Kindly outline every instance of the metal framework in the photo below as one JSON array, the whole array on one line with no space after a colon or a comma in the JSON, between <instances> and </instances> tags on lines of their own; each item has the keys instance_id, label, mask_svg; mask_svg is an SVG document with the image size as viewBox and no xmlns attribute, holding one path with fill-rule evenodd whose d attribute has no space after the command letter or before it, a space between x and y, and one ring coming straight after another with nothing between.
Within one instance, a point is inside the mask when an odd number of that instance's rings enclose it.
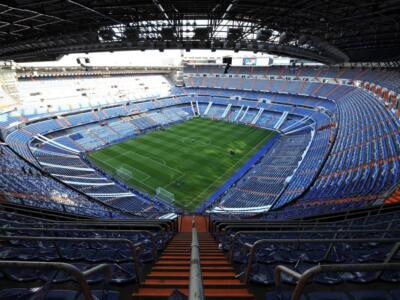
<instances>
[{"instance_id":1,"label":"metal framework","mask_svg":"<svg viewBox=\"0 0 400 300\"><path fill-rule=\"evenodd\" d=\"M52 242L54 248L58 255L62 257L59 246L57 242L63 241L66 242L72 242L103 243L122 244L126 244L132 253L132 261L134 264L136 275L137 273L138 282L140 282L142 272L139 260L143 247L141 243L133 243L131 240L119 238L81 238L59 237L38 237L16 236L5 236L0 236L0 239L6 241L14 240L35 241L41 242L45 241Z\"/></svg>"},{"instance_id":2,"label":"metal framework","mask_svg":"<svg viewBox=\"0 0 400 300\"><path fill-rule=\"evenodd\" d=\"M249 282L252 271L252 265L256 258L256 252L257 248L273 243L288 244L298 244L302 243L319 244L328 244L329 246L324 254L324 258L327 258L332 251L335 251L333 246L337 243L346 243L350 244L363 243L367 243L372 241L379 243L385 243L392 246L385 259L384 263L389 263L393 258L399 250L400 246L400 242L395 238L367 239L369 238L350 238L346 239L340 238L335 238L331 239L267 239L257 240L253 245L245 244L249 251L247 266L244 277L245 282Z\"/></svg>"},{"instance_id":3,"label":"metal framework","mask_svg":"<svg viewBox=\"0 0 400 300\"><path fill-rule=\"evenodd\" d=\"M398 271L400 268L400 263L367 263L365 264L341 264L323 265L319 265L312 267L301 274L287 267L282 265L278 265L275 269L274 274L274 278L275 284L278 290L282 290L281 289L283 285L282 280L282 274L284 274L295 279L297 282L294 290L290 299L293 300L300 300L303 293L305 289L307 284L311 281L313 277L321 273L328 273L359 272L376 272L374 279L378 278L380 274L384 271Z\"/></svg>"},{"instance_id":4,"label":"metal framework","mask_svg":"<svg viewBox=\"0 0 400 300\"><path fill-rule=\"evenodd\" d=\"M72 264L57 262L45 262L23 261L0 261L0 268L24 269L51 270L51 269L65 272L73 276L77 283L82 296L84 300L93 300L98 298L93 297L92 291L86 279L98 273L104 273L104 280L103 280L105 287L108 283L112 275L112 269L110 264L100 264L94 267L82 272L73 265ZM33 294L31 298L36 298Z\"/></svg>"},{"instance_id":5,"label":"metal framework","mask_svg":"<svg viewBox=\"0 0 400 300\"><path fill-rule=\"evenodd\" d=\"M198 239L198 234L196 228L195 219L193 215L192 222L192 231L191 254L190 271L189 294L189 300L205 300L204 293L204 289L202 279L201 265L200 258L200 247Z\"/></svg>"},{"instance_id":6,"label":"metal framework","mask_svg":"<svg viewBox=\"0 0 400 300\"><path fill-rule=\"evenodd\" d=\"M40 1L25 0L3 1L0 5L0 59L13 59L17 61L55 59L60 55L76 52L123 50L170 49L220 49L247 50L274 53L315 60L330 64L348 62L374 62L397 61L400 57L400 1L356 0L352 1L270 0L203 0L199 1L177 0L47 0Z\"/></svg>"}]
</instances>

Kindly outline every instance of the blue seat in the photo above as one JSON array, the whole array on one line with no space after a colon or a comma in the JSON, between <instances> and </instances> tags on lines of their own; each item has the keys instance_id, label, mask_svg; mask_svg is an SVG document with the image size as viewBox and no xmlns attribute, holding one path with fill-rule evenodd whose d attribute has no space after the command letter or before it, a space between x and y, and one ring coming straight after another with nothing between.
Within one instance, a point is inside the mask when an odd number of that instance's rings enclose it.
<instances>
[{"instance_id":1,"label":"blue seat","mask_svg":"<svg viewBox=\"0 0 400 300\"><path fill-rule=\"evenodd\" d=\"M13 288L0 291L0 299L5 300L16 300L14 299L23 300L31 300L33 296L37 296L37 291L41 288L33 288L29 289L19 288ZM43 300L80 300L84 299L83 295L75 291L69 290L52 290L45 294ZM93 290L92 294L95 300L119 300L119 292L114 291Z\"/></svg>"},{"instance_id":2,"label":"blue seat","mask_svg":"<svg viewBox=\"0 0 400 300\"><path fill-rule=\"evenodd\" d=\"M398 271L384 271L381 276L380 279L387 282L396 283L400 283L400 272ZM400 300L400 297L399 298Z\"/></svg>"},{"instance_id":3,"label":"blue seat","mask_svg":"<svg viewBox=\"0 0 400 300\"><path fill-rule=\"evenodd\" d=\"M45 271L47 272L42 272L40 276L40 279L47 282L51 279L53 283L64 283L70 281L74 279L72 275L70 273L59 270L51 269L53 270ZM81 263L75 263L71 265L73 265L81 271L85 271L86 269L90 268L90 265Z\"/></svg>"},{"instance_id":4,"label":"blue seat","mask_svg":"<svg viewBox=\"0 0 400 300\"><path fill-rule=\"evenodd\" d=\"M383 290L364 290L360 291L355 291L351 293L354 300L394 300L391 295L387 292Z\"/></svg>"},{"instance_id":5,"label":"blue seat","mask_svg":"<svg viewBox=\"0 0 400 300\"><path fill-rule=\"evenodd\" d=\"M117 253L117 250L107 250L89 249L85 249L80 251L80 252L84 258L84 260L91 262L96 262L94 263L109 261L114 262L114 258Z\"/></svg>"},{"instance_id":6,"label":"blue seat","mask_svg":"<svg viewBox=\"0 0 400 300\"><path fill-rule=\"evenodd\" d=\"M272 266L268 266L264 264L254 264L252 270L251 281L255 283L259 283L268 285L274 283L274 276L273 278L274 267Z\"/></svg>"},{"instance_id":7,"label":"blue seat","mask_svg":"<svg viewBox=\"0 0 400 300\"><path fill-rule=\"evenodd\" d=\"M47 248L49 249L39 249L37 253L38 257L39 260L44 261L54 261L59 259L60 258L58 254L55 249L51 248Z\"/></svg>"},{"instance_id":8,"label":"blue seat","mask_svg":"<svg viewBox=\"0 0 400 300\"><path fill-rule=\"evenodd\" d=\"M3 248L0 252L0 259L4 259L5 260L10 259L14 259L16 256L13 250L15 249L11 247L6 247L8 248Z\"/></svg>"},{"instance_id":9,"label":"blue seat","mask_svg":"<svg viewBox=\"0 0 400 300\"><path fill-rule=\"evenodd\" d=\"M84 259L84 256L82 252L82 249L64 248L65 249L60 249L60 254L63 259L72 261L76 261Z\"/></svg>"},{"instance_id":10,"label":"blue seat","mask_svg":"<svg viewBox=\"0 0 400 300\"><path fill-rule=\"evenodd\" d=\"M396 290L391 290L390 293L393 297L395 300L400 299L400 289L394 289Z\"/></svg>"},{"instance_id":11,"label":"blue seat","mask_svg":"<svg viewBox=\"0 0 400 300\"><path fill-rule=\"evenodd\" d=\"M95 298L95 300L116 300L120 299L120 297L119 292L114 291L100 290L94 290L93 292L92 290L92 294ZM81 300L82 296L77 300Z\"/></svg>"},{"instance_id":12,"label":"blue seat","mask_svg":"<svg viewBox=\"0 0 400 300\"><path fill-rule=\"evenodd\" d=\"M349 296L346 293L342 292L336 292L331 291L327 292L316 292L308 293L307 296L308 300L350 300Z\"/></svg>"},{"instance_id":13,"label":"blue seat","mask_svg":"<svg viewBox=\"0 0 400 300\"><path fill-rule=\"evenodd\" d=\"M115 252L112 258L112 262L111 260L109 260L110 262L119 263L125 262L132 261L133 257L132 256L132 251L129 249L122 249ZM151 257L148 256L148 255L145 250L145 253L141 255L140 259L145 262L154 260L152 259L152 255L150 252Z\"/></svg>"},{"instance_id":14,"label":"blue seat","mask_svg":"<svg viewBox=\"0 0 400 300\"><path fill-rule=\"evenodd\" d=\"M265 300L291 300L291 298L292 292L287 290L284 290L280 291L274 291L266 293ZM301 300L306 300L306 298L303 294L300 299Z\"/></svg>"},{"instance_id":15,"label":"blue seat","mask_svg":"<svg viewBox=\"0 0 400 300\"><path fill-rule=\"evenodd\" d=\"M349 277L349 282L360 283L369 283L373 281L374 281L376 273L374 272L352 272L351 275L352 275L350 279Z\"/></svg>"},{"instance_id":16,"label":"blue seat","mask_svg":"<svg viewBox=\"0 0 400 300\"><path fill-rule=\"evenodd\" d=\"M121 264L113 264L112 269L112 276L111 283L117 284L121 284L130 283L136 281L137 277L134 264L132 263L125 263Z\"/></svg>"},{"instance_id":17,"label":"blue seat","mask_svg":"<svg viewBox=\"0 0 400 300\"><path fill-rule=\"evenodd\" d=\"M33 281L37 280L40 276L40 271L38 270L26 269L20 268L22 269L16 268L3 268L2 271L5 275L8 278L14 281L21 282L26 282Z\"/></svg>"}]
</instances>

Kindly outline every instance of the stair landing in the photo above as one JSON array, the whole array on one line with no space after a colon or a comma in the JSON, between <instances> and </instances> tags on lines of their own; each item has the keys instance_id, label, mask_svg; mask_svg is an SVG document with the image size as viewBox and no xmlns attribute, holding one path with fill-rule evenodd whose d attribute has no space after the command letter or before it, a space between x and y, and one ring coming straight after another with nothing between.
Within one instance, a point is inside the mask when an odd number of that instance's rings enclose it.
<instances>
[{"instance_id":1,"label":"stair landing","mask_svg":"<svg viewBox=\"0 0 400 300\"><path fill-rule=\"evenodd\" d=\"M192 222L193 216L189 215L184 215L186 216L180 216L178 220L179 226L179 231L182 232L192 232ZM203 216L194 216L196 227L197 232L200 233L204 232L208 232L208 227L207 218Z\"/></svg>"}]
</instances>

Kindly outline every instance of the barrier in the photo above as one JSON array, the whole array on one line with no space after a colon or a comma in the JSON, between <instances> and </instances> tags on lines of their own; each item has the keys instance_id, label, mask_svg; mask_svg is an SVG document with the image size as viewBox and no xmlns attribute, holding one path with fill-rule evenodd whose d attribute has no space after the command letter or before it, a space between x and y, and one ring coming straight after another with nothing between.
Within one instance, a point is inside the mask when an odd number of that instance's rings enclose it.
<instances>
[{"instance_id":1,"label":"barrier","mask_svg":"<svg viewBox=\"0 0 400 300\"><path fill-rule=\"evenodd\" d=\"M193 215L192 224L192 231L191 254L191 263L190 272L189 295L189 300L204 300L204 291L200 259L200 248L198 240L198 234L196 228L195 219Z\"/></svg>"}]
</instances>

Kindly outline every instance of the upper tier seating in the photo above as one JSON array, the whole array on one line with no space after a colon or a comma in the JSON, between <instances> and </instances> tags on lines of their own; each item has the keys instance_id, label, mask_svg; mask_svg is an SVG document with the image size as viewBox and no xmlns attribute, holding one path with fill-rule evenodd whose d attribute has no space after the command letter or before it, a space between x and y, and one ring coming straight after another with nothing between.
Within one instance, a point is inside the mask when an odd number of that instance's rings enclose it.
<instances>
[{"instance_id":1,"label":"upper tier seating","mask_svg":"<svg viewBox=\"0 0 400 300\"><path fill-rule=\"evenodd\" d=\"M171 92L171 87L167 80L162 75L130 75L126 76L89 77L65 78L56 77L54 78L20 78L18 81L18 88L23 104L10 112L6 113L0 113L0 128L5 128L16 122L20 123L26 121L26 118L43 117L50 114L82 110L103 105L107 105L129 101L139 101L144 99L168 96ZM117 115L119 109L112 109L108 109L111 115Z\"/></svg>"},{"instance_id":2,"label":"upper tier seating","mask_svg":"<svg viewBox=\"0 0 400 300\"><path fill-rule=\"evenodd\" d=\"M379 82L382 86L391 87L399 87L399 75L396 71L373 69L357 68L345 68L321 66L306 66L302 67L298 66L294 67L290 66L251 67L241 67L231 66L228 70L227 74L238 75L278 76L279 77L291 76L302 77L340 78L355 80L366 80L372 82ZM221 66L186 66L184 70L186 74L224 74L225 67Z\"/></svg>"},{"instance_id":3,"label":"upper tier seating","mask_svg":"<svg viewBox=\"0 0 400 300\"><path fill-rule=\"evenodd\" d=\"M304 197L304 201L341 198L379 194L394 187L399 180L399 159L398 155L400 145L398 125L382 105L377 102L372 95L358 90L349 93L337 102L340 119L340 124L335 143L329 156L318 178L311 189Z\"/></svg>"},{"instance_id":4,"label":"upper tier seating","mask_svg":"<svg viewBox=\"0 0 400 300\"><path fill-rule=\"evenodd\" d=\"M0 144L0 189L10 202L20 203L57 210L65 211L67 205L69 211L73 211L78 214L90 215L100 217L110 217L110 211L107 207L88 199L84 196L68 188L51 178L44 175L36 169L30 166L16 155L6 146ZM115 212L115 217L119 214Z\"/></svg>"},{"instance_id":5,"label":"upper tier seating","mask_svg":"<svg viewBox=\"0 0 400 300\"><path fill-rule=\"evenodd\" d=\"M185 81L192 91L199 93L209 93L221 96L221 90L226 94L249 96L253 93L249 91L241 92L246 88L252 90L257 98L263 97L260 91L279 93L308 94L313 97L326 97L334 101L335 106L327 105L330 101L321 101L313 106L325 106L336 119L335 123L320 122L312 143L308 149L306 159L302 161L285 190L274 204L274 209L285 205L300 196L297 205L318 206L323 205L325 200L326 211L345 208L346 204L335 199L348 199L344 202L354 202L356 207L372 203L383 193L394 188L400 179L398 169L399 165L398 148L398 122L372 94L356 87L298 81L256 79L219 77L186 77ZM324 167L310 190L304 193L315 178L320 168L325 163ZM286 103L301 103L295 98L290 98L286 97ZM274 99L275 94L266 93L264 97ZM332 145L332 151L328 156L327 145ZM368 195L367 201L361 202L357 200ZM295 122L284 125L289 129ZM335 135L337 140L331 140ZM338 130L335 129L338 121Z\"/></svg>"},{"instance_id":6,"label":"upper tier seating","mask_svg":"<svg viewBox=\"0 0 400 300\"><path fill-rule=\"evenodd\" d=\"M79 157L80 152L91 151L126 138L140 134L149 129L181 121L192 114L198 107L200 115L230 121L237 121L280 131L288 137L308 133L308 138L291 157L297 157L291 166L291 171L283 176L273 193L268 190L269 183L250 180L246 183L252 187L241 192L238 186L230 190L219 204L221 208L237 208L257 205L274 209L285 207L292 213L292 201L297 199L296 204L316 208L320 211L341 209L352 203L357 206L374 204L384 193L393 189L399 180L399 166L397 154L399 150L398 123L373 94L353 86L337 84L333 81L319 82L288 79L305 75L359 79L370 73L359 70L339 70L319 69L314 73L307 68L292 70L288 68L272 68L265 70L254 68L230 68L231 76L189 76L193 73L198 75L219 73L224 68L220 66L204 66L198 72L195 67L187 67L184 79L187 89L176 89L175 92L199 94L195 96L180 96L148 101L127 102L121 105L112 105L34 122L22 127L7 136L7 143L21 155L37 166L42 166L65 182L110 205L142 211L157 211L157 206L144 195L139 195L140 200L130 201L136 198L122 182L113 183L113 178L107 178L107 174L100 174ZM258 193L270 193L270 199L261 201ZM81 177L92 178L82 183L75 179ZM261 77L241 76L243 72ZM188 106L192 99L196 100L196 105ZM258 199L242 203L245 198ZM67 164L67 168L60 167L59 162ZM33 140L35 145L29 149L29 144ZM371 126L369 116L374 114ZM96 184L88 187L89 182ZM285 79L285 74L292 77ZM246 192L254 193L251 197ZM132 112L136 115L128 117Z\"/></svg>"}]
</instances>

